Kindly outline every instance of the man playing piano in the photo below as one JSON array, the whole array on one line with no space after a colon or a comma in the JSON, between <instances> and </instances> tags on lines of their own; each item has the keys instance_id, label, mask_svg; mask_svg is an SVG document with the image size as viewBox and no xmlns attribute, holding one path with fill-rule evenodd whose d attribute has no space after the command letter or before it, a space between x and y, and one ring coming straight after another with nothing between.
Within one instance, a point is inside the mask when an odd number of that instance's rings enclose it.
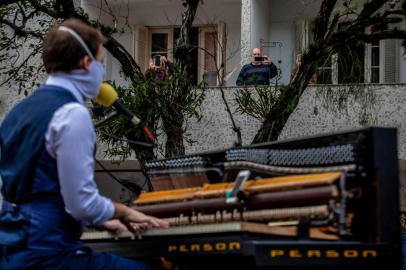
<instances>
[{"instance_id":1,"label":"man playing piano","mask_svg":"<svg viewBox=\"0 0 406 270\"><path fill-rule=\"evenodd\" d=\"M89 112L84 104L85 100L94 98L97 94L104 75L103 59L104 55L103 46L104 38L100 32L78 20L70 19L60 25L52 28L45 38L43 46L43 62L48 75L46 82L31 95L15 106L7 115L0 128L0 145L1 149L0 174L2 181L2 194L4 199L0 216L0 269L148 269L149 265L143 262L130 260L105 253L96 253L83 246L80 241L83 225L98 226L111 231L118 232L128 229L134 231L150 227L168 227L168 222L146 215L100 195L94 181L94 152L96 136Z\"/></svg>"}]
</instances>

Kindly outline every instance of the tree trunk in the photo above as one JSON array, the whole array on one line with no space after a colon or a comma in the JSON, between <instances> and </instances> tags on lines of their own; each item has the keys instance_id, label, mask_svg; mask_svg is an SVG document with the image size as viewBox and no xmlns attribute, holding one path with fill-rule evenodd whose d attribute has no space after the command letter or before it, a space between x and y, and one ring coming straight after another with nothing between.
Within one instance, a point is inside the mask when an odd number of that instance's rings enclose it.
<instances>
[{"instance_id":1,"label":"tree trunk","mask_svg":"<svg viewBox=\"0 0 406 270\"><path fill-rule=\"evenodd\" d=\"M303 56L302 63L299 67L293 81L286 87L282 88L280 96L276 107L273 108L268 114L254 138L253 143L258 143L277 140L283 128L291 115L297 106L300 98L306 88L311 77L317 71L313 63L313 59L319 59L324 52L322 49L317 49L313 47L306 52Z\"/></svg>"},{"instance_id":2,"label":"tree trunk","mask_svg":"<svg viewBox=\"0 0 406 270\"><path fill-rule=\"evenodd\" d=\"M183 117L179 117L177 118L176 118L171 121L163 121L163 129L165 133L167 136L167 140L165 146L165 156L166 158L170 158L182 155L184 155L185 151L185 149L183 141L184 131L182 127L183 123Z\"/></svg>"},{"instance_id":3,"label":"tree trunk","mask_svg":"<svg viewBox=\"0 0 406 270\"><path fill-rule=\"evenodd\" d=\"M272 111L272 116L267 117L256 134L252 143L258 143L277 140L291 114L292 114L297 105L299 101L299 97L295 97L293 100L285 99L284 103L289 105L283 109L279 111ZM286 109L291 108L293 109Z\"/></svg>"},{"instance_id":4,"label":"tree trunk","mask_svg":"<svg viewBox=\"0 0 406 270\"><path fill-rule=\"evenodd\" d=\"M193 75L191 71L192 70L190 52L193 48L190 41L191 28L193 23L200 0L183 0L183 5L186 9L182 16L182 23L179 37L176 41L176 45L174 49L174 54L175 62L179 65L181 72L190 79ZM173 157L185 154L185 149L183 141L183 137L184 133L183 128L184 118L182 114L178 112L172 112L169 117L162 117L163 126L163 130L167 136L167 141L165 147L165 157ZM190 80L189 84L183 87L177 97L175 97L176 103L180 105L183 104L189 93L192 81Z\"/></svg>"},{"instance_id":5,"label":"tree trunk","mask_svg":"<svg viewBox=\"0 0 406 270\"><path fill-rule=\"evenodd\" d=\"M182 5L186 7L186 11L182 15L182 25L181 25L179 38L176 41L176 45L174 49L174 54L175 62L180 65L180 70L190 78L193 74L191 74L191 62L192 64L190 53L193 47L190 41L191 30L192 26L200 0L184 0Z\"/></svg>"},{"instance_id":6,"label":"tree trunk","mask_svg":"<svg viewBox=\"0 0 406 270\"><path fill-rule=\"evenodd\" d=\"M183 141L183 133L182 135L178 134L171 134L171 132L167 132L167 141L165 147L165 157L168 158L184 155L185 151L185 149Z\"/></svg>"}]
</instances>

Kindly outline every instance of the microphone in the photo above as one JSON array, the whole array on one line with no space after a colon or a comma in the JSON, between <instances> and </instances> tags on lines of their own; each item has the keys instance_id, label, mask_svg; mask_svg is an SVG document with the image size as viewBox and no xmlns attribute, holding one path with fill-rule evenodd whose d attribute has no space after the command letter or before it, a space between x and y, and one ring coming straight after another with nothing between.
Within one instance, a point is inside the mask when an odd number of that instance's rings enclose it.
<instances>
[{"instance_id":1,"label":"microphone","mask_svg":"<svg viewBox=\"0 0 406 270\"><path fill-rule=\"evenodd\" d=\"M107 107L112 106L120 113L126 116L134 125L138 125L141 121L138 117L134 115L131 111L122 104L119 101L117 92L114 89L110 84L106 83L102 83L100 87L99 94L95 97L96 102Z\"/></svg>"},{"instance_id":2,"label":"microphone","mask_svg":"<svg viewBox=\"0 0 406 270\"><path fill-rule=\"evenodd\" d=\"M127 117L134 125L139 125L142 121L133 113L119 101L118 95L114 88L110 84L106 83L102 83L100 87L99 94L96 96L95 101L100 104L107 107L112 106L120 113ZM152 132L145 125L143 129L146 135L151 141L155 141L156 139Z\"/></svg>"}]
</instances>

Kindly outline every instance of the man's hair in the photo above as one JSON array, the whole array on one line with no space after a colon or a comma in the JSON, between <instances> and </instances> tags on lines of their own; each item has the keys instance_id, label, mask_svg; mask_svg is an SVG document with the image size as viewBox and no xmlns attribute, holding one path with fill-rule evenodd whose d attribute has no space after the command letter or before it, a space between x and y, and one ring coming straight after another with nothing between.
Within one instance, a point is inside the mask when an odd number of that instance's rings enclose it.
<instances>
[{"instance_id":1,"label":"man's hair","mask_svg":"<svg viewBox=\"0 0 406 270\"><path fill-rule=\"evenodd\" d=\"M43 54L42 56L44 65L47 73L51 73L60 71L67 72L78 68L80 59L87 55L86 51L76 39L68 32L58 30L60 25L55 25L46 36L43 45ZM83 40L95 58L101 44L105 43L105 38L100 31L77 19L68 19L61 24L61 25L69 28L76 32Z\"/></svg>"}]
</instances>

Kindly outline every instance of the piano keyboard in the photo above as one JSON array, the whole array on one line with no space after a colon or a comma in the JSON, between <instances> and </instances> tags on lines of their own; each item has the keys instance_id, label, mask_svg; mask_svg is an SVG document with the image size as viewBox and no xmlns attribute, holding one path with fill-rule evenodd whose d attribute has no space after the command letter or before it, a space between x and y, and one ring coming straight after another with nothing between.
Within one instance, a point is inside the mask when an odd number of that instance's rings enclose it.
<instances>
[{"instance_id":1,"label":"piano keyboard","mask_svg":"<svg viewBox=\"0 0 406 270\"><path fill-rule=\"evenodd\" d=\"M180 226L171 227L163 229L161 228L153 228L134 234L128 231L124 232L119 235L116 235L106 231L85 231L82 235L81 240L87 242L97 241L116 240L116 241L128 239L130 240L141 239L144 237L177 236L186 235L200 235L242 232L286 236L297 236L297 226L268 226L267 224L244 222L225 222L227 223L207 224L200 224ZM334 235L330 235L323 233L319 228L310 228L310 238L334 240L339 240L339 238Z\"/></svg>"}]
</instances>

